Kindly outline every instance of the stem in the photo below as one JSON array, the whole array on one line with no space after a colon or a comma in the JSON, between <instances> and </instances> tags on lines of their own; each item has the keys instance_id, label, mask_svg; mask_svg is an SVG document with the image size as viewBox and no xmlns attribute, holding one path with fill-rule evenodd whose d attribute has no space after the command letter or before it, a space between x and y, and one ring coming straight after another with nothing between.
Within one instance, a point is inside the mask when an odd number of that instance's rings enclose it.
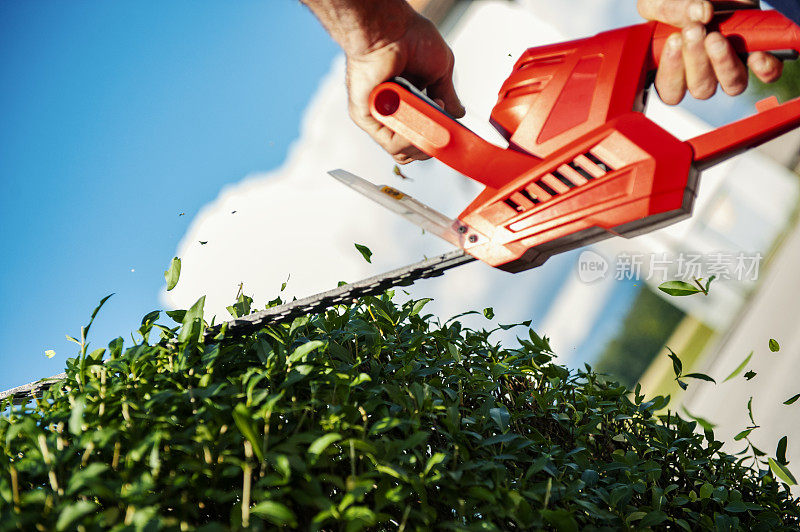
<instances>
[{"instance_id":1,"label":"stem","mask_svg":"<svg viewBox=\"0 0 800 532\"><path fill-rule=\"evenodd\" d=\"M252 467L249 460L252 458L252 446L249 441L245 440L244 445L245 456L247 460L244 467L243 476L242 512L242 526L246 528L249 526L249 512L251 485L251 477Z\"/></svg>"},{"instance_id":2,"label":"stem","mask_svg":"<svg viewBox=\"0 0 800 532\"><path fill-rule=\"evenodd\" d=\"M708 296L708 291L705 289L697 278L694 278L694 282L698 287L702 293L706 296Z\"/></svg>"}]
</instances>

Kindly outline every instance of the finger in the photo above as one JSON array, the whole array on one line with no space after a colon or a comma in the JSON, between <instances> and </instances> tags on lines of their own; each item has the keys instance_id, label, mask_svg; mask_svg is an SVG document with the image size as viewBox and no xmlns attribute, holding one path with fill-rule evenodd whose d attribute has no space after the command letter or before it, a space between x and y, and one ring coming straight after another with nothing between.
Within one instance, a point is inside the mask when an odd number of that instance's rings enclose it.
<instances>
[{"instance_id":1,"label":"finger","mask_svg":"<svg viewBox=\"0 0 800 532\"><path fill-rule=\"evenodd\" d=\"M726 38L717 32L712 32L705 38L704 45L715 75L724 92L732 96L740 94L747 88L748 76L746 68Z\"/></svg>"},{"instance_id":2,"label":"finger","mask_svg":"<svg viewBox=\"0 0 800 532\"><path fill-rule=\"evenodd\" d=\"M676 105L684 98L686 91L686 87L684 63L682 52L682 38L680 33L675 33L669 36L664 46L655 80L655 86L659 96L667 105Z\"/></svg>"},{"instance_id":3,"label":"finger","mask_svg":"<svg viewBox=\"0 0 800 532\"><path fill-rule=\"evenodd\" d=\"M713 15L713 6L710 2L702 0L639 0L637 5L640 15L649 20L655 20L678 27L684 27L694 22L698 22L702 24L707 24L711 19Z\"/></svg>"},{"instance_id":4,"label":"finger","mask_svg":"<svg viewBox=\"0 0 800 532\"><path fill-rule=\"evenodd\" d=\"M414 161L431 159L432 158L423 152L416 150L416 152L410 153L402 153L394 155L393 157L397 164L404 165Z\"/></svg>"},{"instance_id":5,"label":"finger","mask_svg":"<svg viewBox=\"0 0 800 532\"><path fill-rule=\"evenodd\" d=\"M442 100L444 110L451 115L457 118L462 118L465 114L465 108L461 103L455 91L452 79L452 66L443 77L428 86L427 91L428 95L434 99Z\"/></svg>"},{"instance_id":6,"label":"finger","mask_svg":"<svg viewBox=\"0 0 800 532\"><path fill-rule=\"evenodd\" d=\"M773 55L765 52L753 52L748 58L748 67L751 69L758 79L765 83L772 83L781 77L783 67L783 63Z\"/></svg>"},{"instance_id":7,"label":"finger","mask_svg":"<svg viewBox=\"0 0 800 532\"><path fill-rule=\"evenodd\" d=\"M693 23L682 30L683 44L682 54L684 60L687 89L694 97L702 100L710 98L716 91L717 81L705 48L704 42L706 34L703 26L698 23Z\"/></svg>"},{"instance_id":8,"label":"finger","mask_svg":"<svg viewBox=\"0 0 800 532\"><path fill-rule=\"evenodd\" d=\"M349 98L349 114L354 123L366 132L386 151L394 157L399 157L404 164L413 160L422 160L430 157L413 145L406 139L383 125L372 117L369 106L369 95L372 89L379 83L397 73L401 70L400 65L396 64L391 61L375 61L366 63L348 58L347 73L347 83Z\"/></svg>"}]
</instances>

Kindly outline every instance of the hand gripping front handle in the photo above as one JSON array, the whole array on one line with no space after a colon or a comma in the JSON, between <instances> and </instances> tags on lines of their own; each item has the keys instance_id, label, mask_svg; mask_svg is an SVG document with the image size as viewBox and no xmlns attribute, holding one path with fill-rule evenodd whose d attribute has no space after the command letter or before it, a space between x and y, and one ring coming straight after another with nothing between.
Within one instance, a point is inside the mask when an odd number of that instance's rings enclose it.
<instances>
[{"instance_id":1,"label":"hand gripping front handle","mask_svg":"<svg viewBox=\"0 0 800 532\"><path fill-rule=\"evenodd\" d=\"M486 141L445 113L425 95L401 78L382 83L373 90L370 96L370 108L372 116L385 126L404 137L425 153L436 158L463 174L491 188L498 189L539 162L538 158L514 150L501 148Z\"/></svg>"}]
</instances>

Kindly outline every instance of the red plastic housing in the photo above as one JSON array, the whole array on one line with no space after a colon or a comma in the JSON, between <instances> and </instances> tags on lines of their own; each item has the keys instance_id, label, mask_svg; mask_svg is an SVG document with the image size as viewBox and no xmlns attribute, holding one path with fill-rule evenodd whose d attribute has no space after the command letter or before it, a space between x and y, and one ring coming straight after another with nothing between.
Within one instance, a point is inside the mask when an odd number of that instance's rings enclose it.
<instances>
[{"instance_id":1,"label":"red plastic housing","mask_svg":"<svg viewBox=\"0 0 800 532\"><path fill-rule=\"evenodd\" d=\"M475 236L465 248L472 255L496 267L515 273L539 265L552 255L614 235L634 236L690 216L700 170L800 126L800 98L778 106L777 100L763 101L757 114L683 142L643 115L648 80L657 65L665 39L678 29L652 22L601 33L591 38L529 49L521 56L500 89L498 101L491 114L491 123L510 141L507 150L487 142L437 108L419 92L393 81L376 86L370 99L372 116L410 141L418 148L487 187L457 218L462 231ZM775 11L744 10L718 16L712 24L741 52L788 50L800 51L800 28Z\"/></svg>"}]
</instances>

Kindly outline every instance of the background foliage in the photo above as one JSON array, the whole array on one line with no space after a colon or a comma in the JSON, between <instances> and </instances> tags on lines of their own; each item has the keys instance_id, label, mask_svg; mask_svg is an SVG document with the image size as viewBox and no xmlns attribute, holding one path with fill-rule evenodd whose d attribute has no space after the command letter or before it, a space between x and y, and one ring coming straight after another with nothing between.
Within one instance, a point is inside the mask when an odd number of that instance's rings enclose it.
<instances>
[{"instance_id":1,"label":"background foliage","mask_svg":"<svg viewBox=\"0 0 800 532\"><path fill-rule=\"evenodd\" d=\"M608 343L596 362L598 371L608 373L630 388L636 383L662 349L665 343L683 318L685 313L657 295L646 285L641 287L617 334Z\"/></svg>"},{"instance_id":2,"label":"background foliage","mask_svg":"<svg viewBox=\"0 0 800 532\"><path fill-rule=\"evenodd\" d=\"M762 457L725 455L711 433L665 409L669 398L645 399L640 393L602 379L590 369L574 372L556 364L547 341L528 329L515 349L492 342L492 331L465 329L456 318L443 323L424 313L425 300L395 303L390 293L235 339L222 334L203 341L202 299L190 310L166 312L179 326L158 325L159 311L143 317L138 342L124 350L122 337L91 353L85 340L91 323L81 331L79 356L68 361L66 379L34 404L6 409L0 421L0 529L90 529L269 528L279 526L334 530L387 529L577 529L790 530L800 525L800 510L783 483L775 479ZM243 295L229 309L235 317L250 312L251 299Z\"/></svg>"}]
</instances>

